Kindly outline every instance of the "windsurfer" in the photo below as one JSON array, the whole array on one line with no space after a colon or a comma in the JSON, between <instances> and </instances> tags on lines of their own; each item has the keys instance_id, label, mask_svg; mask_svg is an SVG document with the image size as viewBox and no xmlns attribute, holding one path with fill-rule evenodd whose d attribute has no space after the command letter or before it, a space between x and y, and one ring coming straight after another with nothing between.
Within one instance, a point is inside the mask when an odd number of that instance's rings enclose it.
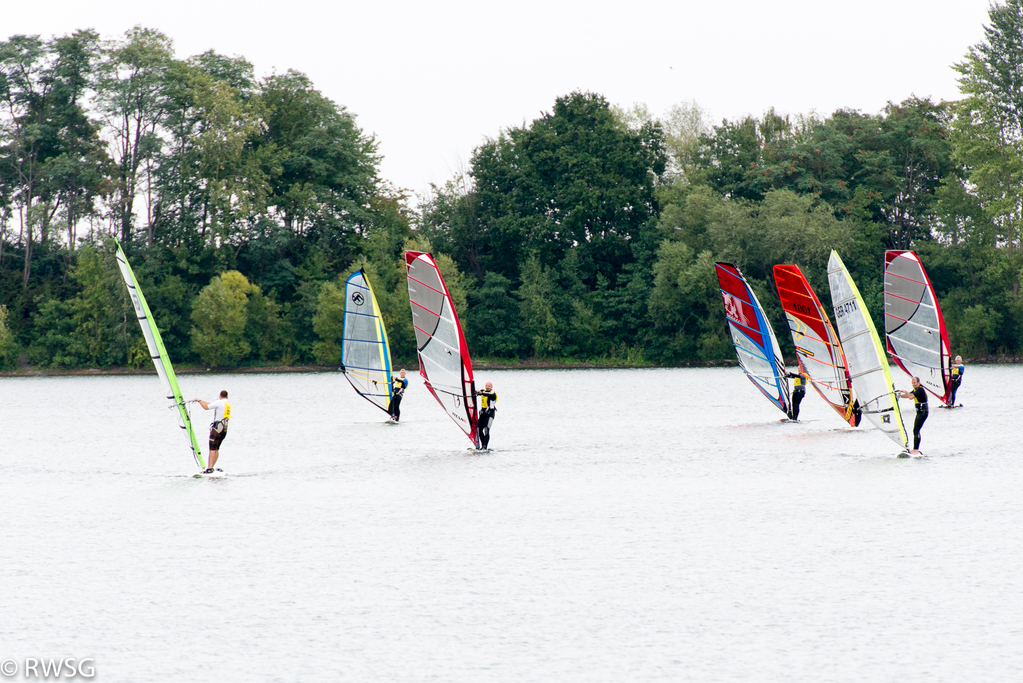
<instances>
[{"instance_id":1,"label":"windsurfer","mask_svg":"<svg viewBox=\"0 0 1023 683\"><path fill-rule=\"evenodd\" d=\"M482 398L480 415L478 425L478 429L480 444L479 449L487 451L490 438L490 430L494 419L496 415L496 408L497 394L493 390L493 386L491 382L485 383L485 390L475 392Z\"/></svg>"},{"instance_id":2,"label":"windsurfer","mask_svg":"<svg viewBox=\"0 0 1023 683\"><path fill-rule=\"evenodd\" d=\"M858 399L854 399L853 403L850 410L852 416L854 416L854 426L858 427L862 419L862 410L859 403Z\"/></svg>"},{"instance_id":3,"label":"windsurfer","mask_svg":"<svg viewBox=\"0 0 1023 683\"><path fill-rule=\"evenodd\" d=\"M219 399L211 402L207 402L200 399L193 399L201 405L204 410L214 410L214 415L210 430L208 467L204 473L213 473L219 456L219 447L227 435L227 428L231 413L231 405L227 402L228 394L227 390L221 390Z\"/></svg>"},{"instance_id":4,"label":"windsurfer","mask_svg":"<svg viewBox=\"0 0 1023 683\"><path fill-rule=\"evenodd\" d=\"M793 390L791 396L791 407L789 413L789 419L793 421L798 421L799 409L800 404L805 395L806 375L801 370L797 373L786 373L786 377L793 379Z\"/></svg>"},{"instance_id":5,"label":"windsurfer","mask_svg":"<svg viewBox=\"0 0 1023 683\"><path fill-rule=\"evenodd\" d=\"M951 368L950 387L950 397L946 407L951 408L955 407L955 399L957 391L961 384L963 375L965 368L961 356L956 356L955 361L955 365Z\"/></svg>"},{"instance_id":6,"label":"windsurfer","mask_svg":"<svg viewBox=\"0 0 1023 683\"><path fill-rule=\"evenodd\" d=\"M390 401L387 411L394 422L398 422L400 417L400 405L404 392L408 385L408 380L405 379L406 373L406 369L401 369L398 377L392 380L393 387L391 403Z\"/></svg>"},{"instance_id":7,"label":"windsurfer","mask_svg":"<svg viewBox=\"0 0 1023 683\"><path fill-rule=\"evenodd\" d=\"M916 416L913 429L914 441L914 446L910 453L915 454L919 454L919 447L921 440L921 429L928 416L928 404L927 393L921 385L918 376L911 379L913 390L899 392L900 397L905 398L913 398L915 403L916 411Z\"/></svg>"}]
</instances>

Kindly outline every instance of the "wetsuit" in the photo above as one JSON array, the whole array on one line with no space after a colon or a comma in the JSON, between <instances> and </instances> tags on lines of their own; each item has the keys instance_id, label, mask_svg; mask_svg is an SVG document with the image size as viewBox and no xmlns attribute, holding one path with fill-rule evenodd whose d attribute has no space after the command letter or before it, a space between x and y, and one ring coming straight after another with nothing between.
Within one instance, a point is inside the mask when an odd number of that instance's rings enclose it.
<instances>
[{"instance_id":1,"label":"wetsuit","mask_svg":"<svg viewBox=\"0 0 1023 683\"><path fill-rule=\"evenodd\" d=\"M951 390L949 402L946 404L950 407L954 407L955 401L956 393L962 381L962 376L965 370L964 365L961 363L952 367L951 372L950 390Z\"/></svg>"},{"instance_id":2,"label":"wetsuit","mask_svg":"<svg viewBox=\"0 0 1023 683\"><path fill-rule=\"evenodd\" d=\"M408 385L408 380L397 378L393 380L394 387L392 393L392 397L387 410L392 419L396 422L400 420L400 405L404 391Z\"/></svg>"},{"instance_id":3,"label":"wetsuit","mask_svg":"<svg viewBox=\"0 0 1023 683\"><path fill-rule=\"evenodd\" d=\"M480 391L479 394L481 398L481 407L478 424L478 431L481 447L483 449L487 449L489 443L491 426L496 415L496 404L497 396L496 392L490 391Z\"/></svg>"},{"instance_id":4,"label":"wetsuit","mask_svg":"<svg viewBox=\"0 0 1023 683\"><path fill-rule=\"evenodd\" d=\"M794 386L791 397L791 407L789 413L789 418L794 421L798 420L799 410L799 406L805 395L805 388L806 380L802 375L790 373L786 376L793 378L793 382Z\"/></svg>"},{"instance_id":5,"label":"wetsuit","mask_svg":"<svg viewBox=\"0 0 1023 683\"><path fill-rule=\"evenodd\" d=\"M921 439L920 431L928 416L928 404L927 393L921 385L912 391L916 409L916 417L914 423L913 433L914 437L914 450L919 450Z\"/></svg>"}]
</instances>

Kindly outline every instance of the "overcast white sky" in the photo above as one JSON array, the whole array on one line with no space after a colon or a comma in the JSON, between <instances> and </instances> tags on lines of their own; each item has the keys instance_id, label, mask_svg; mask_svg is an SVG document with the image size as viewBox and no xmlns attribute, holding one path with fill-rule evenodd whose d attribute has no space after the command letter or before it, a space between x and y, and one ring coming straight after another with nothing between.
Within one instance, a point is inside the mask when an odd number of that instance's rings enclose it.
<instances>
[{"instance_id":1,"label":"overcast white sky","mask_svg":"<svg viewBox=\"0 0 1023 683\"><path fill-rule=\"evenodd\" d=\"M499 3L462 0L364 0L360 2L306 0L254 3L193 0L154 2L119 0L37 0L31 3L7 3L0 18L0 40L15 34L63 35L79 28L95 28L105 37L117 37L136 24L161 30L173 39L179 58L210 50L248 58L259 76L291 68L308 74L318 89L356 115L360 126L377 137L383 157L381 175L393 184L423 195L431 182L441 184L467 165L474 147L508 127L523 124L550 110L556 97L577 90L601 92L611 103L626 106L642 101L658 116L674 103L695 99L717 121L775 108L784 113L829 113L844 106L871 113L913 94L938 100L959 98L952 65L983 38L989 0L705 0L637 0L574 2L531 0Z\"/></svg>"}]
</instances>

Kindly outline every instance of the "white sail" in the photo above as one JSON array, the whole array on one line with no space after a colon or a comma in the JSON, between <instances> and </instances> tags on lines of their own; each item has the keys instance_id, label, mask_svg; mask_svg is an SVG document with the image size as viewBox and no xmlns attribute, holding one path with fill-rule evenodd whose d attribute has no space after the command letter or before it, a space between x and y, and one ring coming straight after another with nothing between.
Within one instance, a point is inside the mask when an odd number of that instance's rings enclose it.
<instances>
[{"instance_id":1,"label":"white sail","mask_svg":"<svg viewBox=\"0 0 1023 683\"><path fill-rule=\"evenodd\" d=\"M863 414L870 422L903 448L908 448L908 438L899 407L898 399L885 354L875 327L868 313L862 297L837 252L832 250L828 272L836 325L848 366L853 388Z\"/></svg>"}]
</instances>

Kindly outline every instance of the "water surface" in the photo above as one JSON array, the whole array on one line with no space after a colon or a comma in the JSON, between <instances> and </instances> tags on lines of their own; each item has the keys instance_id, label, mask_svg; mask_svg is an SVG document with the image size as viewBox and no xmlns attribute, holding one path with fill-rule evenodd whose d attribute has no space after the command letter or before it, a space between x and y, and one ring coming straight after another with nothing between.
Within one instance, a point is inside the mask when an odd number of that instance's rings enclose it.
<instances>
[{"instance_id":1,"label":"water surface","mask_svg":"<svg viewBox=\"0 0 1023 683\"><path fill-rule=\"evenodd\" d=\"M897 447L876 429L850 429L810 390L798 424L778 423L781 414L736 369L484 371L476 382L493 381L500 400L489 454L479 455L411 373L400 425L390 425L337 374L182 375L185 396L212 400L223 387L230 391L234 417L219 463L230 475L222 480L197 480L187 446L154 376L0 378L4 406L0 475L0 657L94 657L98 680L115 681L702 681L1017 681L1023 673L1023 500L1015 408L1005 408L1005 387L1021 385L1023 366L970 366L959 394L964 410L934 410L924 429L923 458L896 459Z\"/></svg>"}]
</instances>

